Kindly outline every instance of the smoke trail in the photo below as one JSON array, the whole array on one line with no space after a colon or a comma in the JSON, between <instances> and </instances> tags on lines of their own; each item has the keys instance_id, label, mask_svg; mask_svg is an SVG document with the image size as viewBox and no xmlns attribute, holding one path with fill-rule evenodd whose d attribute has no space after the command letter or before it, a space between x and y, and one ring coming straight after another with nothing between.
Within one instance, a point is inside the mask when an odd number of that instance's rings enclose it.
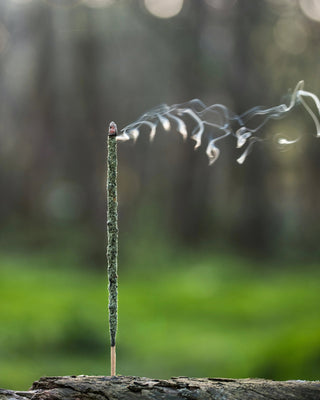
<instances>
[{"instance_id":1,"label":"smoke trail","mask_svg":"<svg viewBox=\"0 0 320 400\"><path fill-rule=\"evenodd\" d=\"M223 105L219 104L208 106L198 99L194 99L186 103L172 105L170 106L163 104L145 113L134 122L128 125L120 131L122 132L117 138L118 141L126 141L132 139L136 141L139 136L141 127L146 125L149 129L150 141L154 139L158 125L159 124L167 131L175 129L182 135L183 139L187 139L188 135L187 126L182 117L188 116L194 121L195 125L189 136L195 141L195 149L199 147L203 142L204 138L207 138L207 144L206 151L209 161L209 165L213 164L219 156L220 152L217 142L229 136L235 137L236 148L245 148L237 161L240 165L244 162L251 151L254 143L264 140L257 135L262 128L266 125L268 121L282 118L299 104L305 109L312 119L315 125L316 131L316 136L320 138L320 102L318 97L313 93L303 90L304 85L304 81L300 81L296 86L291 96L289 104L282 104L268 108L262 106L258 106L251 109L240 115L234 114ZM278 138L278 144L282 146L289 145L297 142L300 139L290 140L283 138ZM306 102L305 98L310 98L313 102L317 111L315 113Z\"/></svg>"}]
</instances>

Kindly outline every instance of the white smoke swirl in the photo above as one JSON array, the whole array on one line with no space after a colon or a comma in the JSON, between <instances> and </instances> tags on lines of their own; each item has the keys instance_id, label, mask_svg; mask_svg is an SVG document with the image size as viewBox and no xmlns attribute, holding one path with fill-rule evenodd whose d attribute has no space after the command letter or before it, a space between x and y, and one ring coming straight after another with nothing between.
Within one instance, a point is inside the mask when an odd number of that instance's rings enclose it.
<instances>
[{"instance_id":1,"label":"white smoke swirl","mask_svg":"<svg viewBox=\"0 0 320 400\"><path fill-rule=\"evenodd\" d=\"M268 121L281 118L299 104L301 104L311 117L314 122L316 130L316 136L320 138L320 102L318 97L313 93L303 90L304 85L304 81L300 81L296 86L291 96L289 105L282 104L268 108L261 106L255 107L240 115L237 115L229 111L224 105L218 104L207 106L201 101L197 99L192 100L186 103L169 106L165 104L159 106L145 113L134 122L128 125L121 130L121 134L117 136L117 141L126 141L132 139L136 141L140 133L140 126L146 126L149 128L150 140L153 140L159 123L167 131L174 128L182 135L183 139L187 139L188 133L186 124L182 118L187 115L195 121L195 126L190 134L191 139L195 140L195 148L200 147L203 141L204 136L207 136L208 140L206 151L209 161L209 165L213 164L219 157L220 150L217 146L217 142L229 136L235 137L237 149L246 146L243 152L237 160L240 165L245 161L252 148L253 144L263 140L256 135ZM278 142L282 145L290 145L298 140L288 140L285 138L279 138ZM258 116L260 122L254 127L249 128L248 123L252 122L253 118ZM316 107L316 114L306 102L305 97L311 99ZM212 131L218 132L218 136L211 138Z\"/></svg>"}]
</instances>

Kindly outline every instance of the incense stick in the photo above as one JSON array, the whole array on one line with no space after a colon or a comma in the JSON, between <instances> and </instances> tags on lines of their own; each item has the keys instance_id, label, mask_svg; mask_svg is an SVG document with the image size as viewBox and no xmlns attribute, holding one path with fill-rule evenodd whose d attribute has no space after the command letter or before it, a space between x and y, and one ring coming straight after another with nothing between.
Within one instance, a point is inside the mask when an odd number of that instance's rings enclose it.
<instances>
[{"instance_id":1,"label":"incense stick","mask_svg":"<svg viewBox=\"0 0 320 400\"><path fill-rule=\"evenodd\" d=\"M117 201L117 143L116 139L117 133L117 125L112 121L109 126L108 137L108 151L107 162L108 166L107 179L107 203L108 207L107 212L107 236L108 240L107 255L108 275L109 283L108 287L109 293L109 319L110 341L111 372L111 376L116 375L116 343L117 321L117 312L118 280L117 269L118 247L118 224Z\"/></svg>"}]
</instances>

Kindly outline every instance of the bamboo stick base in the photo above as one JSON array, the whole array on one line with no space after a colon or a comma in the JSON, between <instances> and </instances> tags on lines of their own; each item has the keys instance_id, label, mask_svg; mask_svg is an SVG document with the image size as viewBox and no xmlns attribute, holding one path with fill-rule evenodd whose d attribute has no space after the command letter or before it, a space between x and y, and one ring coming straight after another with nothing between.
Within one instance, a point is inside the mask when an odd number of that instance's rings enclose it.
<instances>
[{"instance_id":1,"label":"bamboo stick base","mask_svg":"<svg viewBox=\"0 0 320 400\"><path fill-rule=\"evenodd\" d=\"M115 346L111 346L111 376L115 376L116 374L116 348Z\"/></svg>"}]
</instances>

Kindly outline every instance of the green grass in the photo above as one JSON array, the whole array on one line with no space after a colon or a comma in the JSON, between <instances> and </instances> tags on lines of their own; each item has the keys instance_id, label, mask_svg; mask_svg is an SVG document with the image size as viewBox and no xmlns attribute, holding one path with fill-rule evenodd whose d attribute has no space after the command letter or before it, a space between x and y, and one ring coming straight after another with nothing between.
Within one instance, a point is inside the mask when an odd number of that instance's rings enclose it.
<instances>
[{"instance_id":1,"label":"green grass","mask_svg":"<svg viewBox=\"0 0 320 400\"><path fill-rule=\"evenodd\" d=\"M277 379L319 379L320 361L320 322L319 313L320 295L319 286L320 272L313 266L290 267L286 266L258 266L237 257L187 254L166 258L149 257L147 266L132 260L121 265L119 297L118 373L162 378L175 375L241 377L256 376ZM20 255L7 253L0 255L0 387L20 389L27 389L33 381L44 375L108 374L108 350L106 277L104 271L87 270L71 257L66 259L53 255L24 253Z\"/></svg>"}]
</instances>

